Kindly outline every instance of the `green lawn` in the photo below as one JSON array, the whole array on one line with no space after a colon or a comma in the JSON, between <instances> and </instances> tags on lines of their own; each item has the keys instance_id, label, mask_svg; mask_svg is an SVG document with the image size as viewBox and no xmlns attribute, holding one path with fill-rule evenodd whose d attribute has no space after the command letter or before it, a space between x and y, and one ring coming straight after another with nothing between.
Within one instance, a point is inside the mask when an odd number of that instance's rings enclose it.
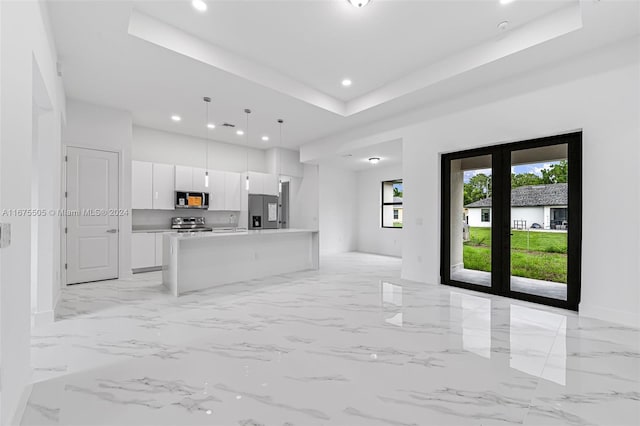
<instances>
[{"instance_id":1,"label":"green lawn","mask_svg":"<svg viewBox=\"0 0 640 426\"><path fill-rule=\"evenodd\" d=\"M511 239L512 247L511 253L512 275L556 282L566 283L567 275L567 233L531 231L533 232L513 230ZM491 252L490 248L491 242L490 228L470 228L470 241L464 243L463 252L464 268L469 269L491 272Z\"/></svg>"}]
</instances>

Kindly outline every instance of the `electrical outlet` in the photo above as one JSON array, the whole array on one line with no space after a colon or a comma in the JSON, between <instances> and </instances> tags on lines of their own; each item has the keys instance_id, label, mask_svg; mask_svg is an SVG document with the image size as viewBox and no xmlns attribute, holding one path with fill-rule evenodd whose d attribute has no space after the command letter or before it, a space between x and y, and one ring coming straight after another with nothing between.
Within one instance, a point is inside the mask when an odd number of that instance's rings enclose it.
<instances>
[{"instance_id":1,"label":"electrical outlet","mask_svg":"<svg viewBox=\"0 0 640 426\"><path fill-rule=\"evenodd\" d=\"M11 242L11 225L8 223L4 223L0 224L0 248L5 248L9 246Z\"/></svg>"}]
</instances>

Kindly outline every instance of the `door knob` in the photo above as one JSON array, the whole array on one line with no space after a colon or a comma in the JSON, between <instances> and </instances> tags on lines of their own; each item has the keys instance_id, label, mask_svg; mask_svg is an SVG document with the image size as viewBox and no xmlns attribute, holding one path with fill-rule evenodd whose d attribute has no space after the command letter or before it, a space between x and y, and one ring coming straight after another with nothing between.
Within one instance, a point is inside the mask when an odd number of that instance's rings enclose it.
<instances>
[{"instance_id":1,"label":"door knob","mask_svg":"<svg viewBox=\"0 0 640 426\"><path fill-rule=\"evenodd\" d=\"M117 233L117 229L110 229L105 232L109 233Z\"/></svg>"}]
</instances>

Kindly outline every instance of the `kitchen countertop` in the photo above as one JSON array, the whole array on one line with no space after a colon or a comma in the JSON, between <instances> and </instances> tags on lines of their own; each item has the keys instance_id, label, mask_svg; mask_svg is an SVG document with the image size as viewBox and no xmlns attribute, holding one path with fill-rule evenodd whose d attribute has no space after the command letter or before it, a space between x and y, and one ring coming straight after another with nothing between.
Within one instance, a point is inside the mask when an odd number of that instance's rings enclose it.
<instances>
[{"instance_id":1,"label":"kitchen countertop","mask_svg":"<svg viewBox=\"0 0 640 426\"><path fill-rule=\"evenodd\" d=\"M158 226L137 226L132 228L132 233L177 233L176 229ZM227 227L213 227L214 232L220 233L231 228ZM246 232L246 228L242 228L245 232ZM234 233L230 231L226 233ZM240 231L233 231L236 232L242 232Z\"/></svg>"},{"instance_id":2,"label":"kitchen countertop","mask_svg":"<svg viewBox=\"0 0 640 426\"><path fill-rule=\"evenodd\" d=\"M174 232L176 231L172 229L167 227L151 226L138 226L132 228L132 233L157 233Z\"/></svg>"},{"instance_id":3,"label":"kitchen countertop","mask_svg":"<svg viewBox=\"0 0 640 426\"><path fill-rule=\"evenodd\" d=\"M318 232L317 230L305 229L288 228L286 229L275 229L253 230L236 231L224 232L224 231L184 233L171 233L168 237L180 240L201 239L221 237L240 236L247 236L268 235L281 234L304 233L311 233Z\"/></svg>"}]
</instances>

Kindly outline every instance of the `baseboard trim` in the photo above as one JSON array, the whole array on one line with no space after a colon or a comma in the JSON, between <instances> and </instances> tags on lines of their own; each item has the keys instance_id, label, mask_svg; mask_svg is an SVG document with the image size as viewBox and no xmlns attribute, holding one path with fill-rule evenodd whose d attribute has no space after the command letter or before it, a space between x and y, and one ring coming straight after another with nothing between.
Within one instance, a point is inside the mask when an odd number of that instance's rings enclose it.
<instances>
[{"instance_id":1,"label":"baseboard trim","mask_svg":"<svg viewBox=\"0 0 640 426\"><path fill-rule=\"evenodd\" d=\"M640 315L637 313L628 312L587 304L583 302L579 304L579 317L592 318L615 323L636 328L640 328Z\"/></svg>"},{"instance_id":2,"label":"baseboard trim","mask_svg":"<svg viewBox=\"0 0 640 426\"><path fill-rule=\"evenodd\" d=\"M32 327L38 327L49 324L53 323L55 318L55 310L46 310L48 311L35 312L32 316Z\"/></svg>"},{"instance_id":3,"label":"baseboard trim","mask_svg":"<svg viewBox=\"0 0 640 426\"><path fill-rule=\"evenodd\" d=\"M162 271L162 266L158 266L156 267L152 267L138 268L132 269L132 274L134 274L150 272Z\"/></svg>"},{"instance_id":4,"label":"baseboard trim","mask_svg":"<svg viewBox=\"0 0 640 426\"><path fill-rule=\"evenodd\" d=\"M33 386L32 384L28 384L23 390L21 394L15 409L14 415L10 423L11 426L19 426L24 415L28 401L32 392Z\"/></svg>"}]
</instances>

